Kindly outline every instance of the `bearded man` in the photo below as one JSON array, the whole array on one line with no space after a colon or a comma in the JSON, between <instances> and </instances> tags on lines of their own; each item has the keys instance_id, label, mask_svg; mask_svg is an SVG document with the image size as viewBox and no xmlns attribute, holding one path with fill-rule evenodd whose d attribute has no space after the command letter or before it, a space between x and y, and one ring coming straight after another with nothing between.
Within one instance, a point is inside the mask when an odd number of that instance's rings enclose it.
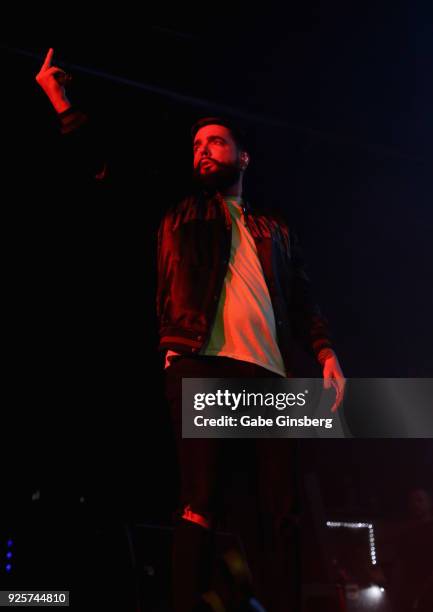
<instances>
[{"instance_id":1,"label":"bearded man","mask_svg":"<svg viewBox=\"0 0 433 612\"><path fill-rule=\"evenodd\" d=\"M209 586L213 539L219 511L231 476L226 457L231 456L231 465L253 445L255 450L248 466L256 475L258 490L259 522L263 530L259 540L270 536L263 547L249 556L257 591L270 610L300 610L297 539L295 515L297 507L295 441L287 439L227 440L182 438L182 378L264 378L293 376L293 343L299 341L322 365L325 379L333 381L337 394L336 409L344 394L344 378L332 345L327 324L312 296L296 236L280 218L269 212L259 211L243 198L243 180L250 158L244 134L234 122L220 116L199 119L192 128L193 170L197 191L170 209L161 222L158 238L158 279L157 308L159 323L160 349L165 351L166 392L176 436L181 479L181 499L175 527L173 558L173 581L176 612L191 611L197 596Z\"/></svg>"}]
</instances>

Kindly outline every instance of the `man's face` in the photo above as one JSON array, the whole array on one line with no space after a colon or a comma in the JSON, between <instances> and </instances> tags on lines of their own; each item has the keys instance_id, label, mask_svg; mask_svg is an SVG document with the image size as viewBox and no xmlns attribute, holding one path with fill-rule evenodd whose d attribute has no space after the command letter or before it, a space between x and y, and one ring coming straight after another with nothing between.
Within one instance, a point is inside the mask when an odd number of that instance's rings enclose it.
<instances>
[{"instance_id":1,"label":"man's face","mask_svg":"<svg viewBox=\"0 0 433 612\"><path fill-rule=\"evenodd\" d=\"M239 180L241 169L240 165L241 159L241 154L233 138L229 129L223 126L210 124L203 127L198 130L195 136L193 146L193 168L195 178L203 185L207 187L220 188L225 188L231 186Z\"/></svg>"}]
</instances>

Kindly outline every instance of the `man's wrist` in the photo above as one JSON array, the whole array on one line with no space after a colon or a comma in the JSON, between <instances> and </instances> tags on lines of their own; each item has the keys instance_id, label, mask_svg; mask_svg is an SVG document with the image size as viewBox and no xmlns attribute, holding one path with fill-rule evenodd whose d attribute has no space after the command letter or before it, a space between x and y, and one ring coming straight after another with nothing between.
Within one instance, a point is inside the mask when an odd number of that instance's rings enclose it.
<instances>
[{"instance_id":1,"label":"man's wrist","mask_svg":"<svg viewBox=\"0 0 433 612\"><path fill-rule=\"evenodd\" d=\"M333 357L337 357L336 356L335 352L331 349L330 348L326 348L321 350L318 354L317 358L320 364L323 366L326 360Z\"/></svg>"},{"instance_id":2,"label":"man's wrist","mask_svg":"<svg viewBox=\"0 0 433 612\"><path fill-rule=\"evenodd\" d=\"M72 105L70 101L65 97L63 98L52 98L51 101L54 108L58 114L60 114L70 109Z\"/></svg>"}]
</instances>

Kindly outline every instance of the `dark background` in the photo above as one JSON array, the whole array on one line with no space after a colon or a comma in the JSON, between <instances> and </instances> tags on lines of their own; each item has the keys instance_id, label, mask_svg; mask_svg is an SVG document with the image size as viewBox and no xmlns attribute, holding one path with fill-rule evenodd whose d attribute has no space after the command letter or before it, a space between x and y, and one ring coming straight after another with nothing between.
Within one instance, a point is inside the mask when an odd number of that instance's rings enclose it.
<instances>
[{"instance_id":1,"label":"dark background","mask_svg":"<svg viewBox=\"0 0 433 612\"><path fill-rule=\"evenodd\" d=\"M344 4L317 2L298 8L261 12L216 11L212 18L167 17L136 22L132 13L88 38L78 30L71 42L58 34L37 44L22 40L1 48L5 89L3 169L11 187L3 195L5 375L5 401L2 431L5 452L4 509L31 508L31 493L41 491L39 503L68 512L83 495L92 513L168 522L176 492L171 439L163 401L154 309L156 228L165 208L188 190L191 162L189 128L194 118L221 113L242 119L252 135L252 162L246 178L250 199L281 208L298 230L318 300L332 325L338 355L346 377L420 377L433 375L432 277L433 179L433 9L429 3ZM317 473L327 513L390 517L405 513L405 491L415 483L432 488L432 445L430 440L328 440L303 442L304 470ZM108 163L109 177L103 185L79 173L82 158L60 136L55 113L33 79L50 45L73 77L69 98L89 114L100 133L98 148Z\"/></svg>"}]
</instances>

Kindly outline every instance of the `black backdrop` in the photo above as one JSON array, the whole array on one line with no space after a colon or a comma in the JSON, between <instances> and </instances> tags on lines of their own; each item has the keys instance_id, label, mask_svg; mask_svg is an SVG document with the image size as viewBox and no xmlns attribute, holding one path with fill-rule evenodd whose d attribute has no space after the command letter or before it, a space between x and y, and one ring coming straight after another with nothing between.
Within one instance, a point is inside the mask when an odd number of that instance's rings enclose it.
<instances>
[{"instance_id":1,"label":"black backdrop","mask_svg":"<svg viewBox=\"0 0 433 612\"><path fill-rule=\"evenodd\" d=\"M318 299L334 330L339 357L346 376L428 376L432 374L432 176L432 16L425 7L342 9L316 3L304 9L293 10L289 21L277 13L226 20L157 20L142 26L141 35L128 37L117 46L108 40L43 41L39 46L21 41L1 50L7 84L4 128L10 135L4 146L3 170L12 187L3 196L5 373L4 452L8 467L4 495L12 505L29 503L29 490L42 489L41 501L73 503L83 493L98 508L166 521L175 493L171 439L162 400L160 359L157 353L154 302L155 229L165 208L188 188L190 165L189 125L200 115L224 111L243 118L253 135L252 160L248 182L251 197L281 208L300 234ZM355 483L361 505L371 490L378 491L377 510L388 510L417 472L420 479L430 481L431 442L391 441L365 442L326 441L326 461L323 457L324 443L304 443L309 463L320 475L329 508L338 496L333 479L336 467L343 465L347 479ZM73 75L71 100L90 114L101 128L101 147L108 161L110 177L105 186L76 177L59 133L55 115L33 79L50 43ZM394 466L403 449L410 459L402 474L394 474ZM378 484L386 473L389 487Z\"/></svg>"}]
</instances>

